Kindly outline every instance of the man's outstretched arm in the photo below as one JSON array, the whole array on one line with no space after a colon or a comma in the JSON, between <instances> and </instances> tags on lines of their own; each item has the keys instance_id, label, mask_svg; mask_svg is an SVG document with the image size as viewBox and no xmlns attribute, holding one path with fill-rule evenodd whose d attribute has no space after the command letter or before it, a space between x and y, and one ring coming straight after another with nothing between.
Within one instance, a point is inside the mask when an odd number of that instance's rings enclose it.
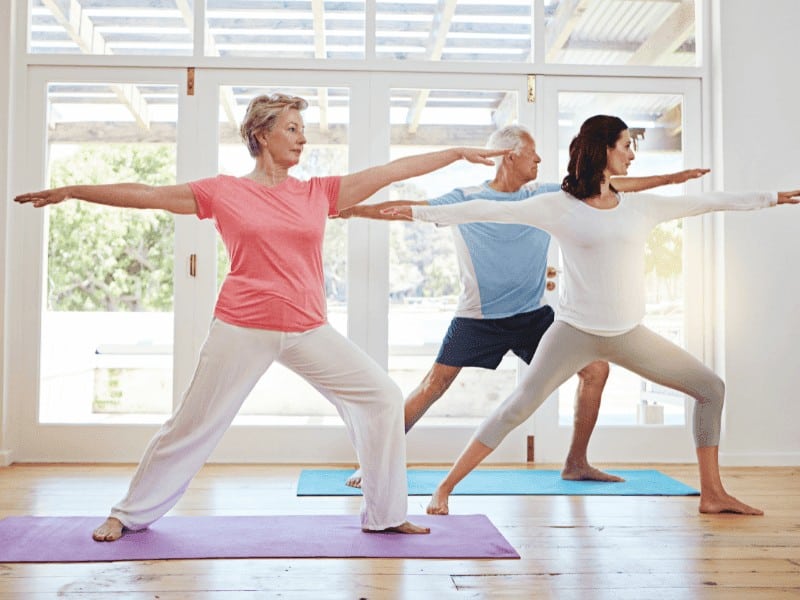
<instances>
[{"instance_id":1,"label":"man's outstretched arm","mask_svg":"<svg viewBox=\"0 0 800 600\"><path fill-rule=\"evenodd\" d=\"M389 207L420 205L428 205L429 201L396 200L373 204L365 204L355 205L340 211L336 217L343 218L357 217L384 220L407 220L392 214L385 214L380 211Z\"/></svg>"}]
</instances>

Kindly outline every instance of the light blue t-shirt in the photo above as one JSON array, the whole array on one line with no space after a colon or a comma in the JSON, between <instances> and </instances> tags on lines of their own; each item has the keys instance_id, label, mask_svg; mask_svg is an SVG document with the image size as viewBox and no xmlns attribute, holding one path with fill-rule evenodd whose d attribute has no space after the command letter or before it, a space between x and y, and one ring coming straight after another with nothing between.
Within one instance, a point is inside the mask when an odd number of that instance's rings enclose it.
<instances>
[{"instance_id":1,"label":"light blue t-shirt","mask_svg":"<svg viewBox=\"0 0 800 600\"><path fill-rule=\"evenodd\" d=\"M503 318L531 311L540 307L545 287L545 274L550 236L546 232L527 225L488 223L471 223L454 226L453 231L463 290L454 316L483 319ZM494 191L488 181L478 186L456 189L430 201L429 205L445 205L479 199L499 201L520 201L537 194L560 191L560 184L530 184L513 193Z\"/></svg>"}]
</instances>

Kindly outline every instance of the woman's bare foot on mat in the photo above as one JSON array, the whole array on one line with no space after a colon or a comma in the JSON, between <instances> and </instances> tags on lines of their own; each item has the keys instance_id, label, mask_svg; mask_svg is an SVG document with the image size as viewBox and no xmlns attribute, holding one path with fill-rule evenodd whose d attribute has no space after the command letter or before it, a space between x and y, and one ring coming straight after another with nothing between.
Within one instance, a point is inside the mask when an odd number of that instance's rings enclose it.
<instances>
[{"instance_id":1,"label":"woman's bare foot on mat","mask_svg":"<svg viewBox=\"0 0 800 600\"><path fill-rule=\"evenodd\" d=\"M381 530L374 530L364 529L363 531L370 533L379 533L390 532L406 534L426 534L430 533L430 528L416 525L407 521L397 527L391 527Z\"/></svg>"},{"instance_id":2,"label":"woman's bare foot on mat","mask_svg":"<svg viewBox=\"0 0 800 600\"><path fill-rule=\"evenodd\" d=\"M443 491L437 488L433 494L429 503L426 509L426 514L437 515L449 515L449 510L448 502L449 498L449 493Z\"/></svg>"},{"instance_id":3,"label":"woman's bare foot on mat","mask_svg":"<svg viewBox=\"0 0 800 600\"><path fill-rule=\"evenodd\" d=\"M122 537L123 533L123 524L117 519L113 517L108 517L105 522L95 529L92 536L95 541L115 541Z\"/></svg>"},{"instance_id":4,"label":"woman's bare foot on mat","mask_svg":"<svg viewBox=\"0 0 800 600\"><path fill-rule=\"evenodd\" d=\"M562 480L581 481L585 481L589 480L593 481L614 482L623 482L624 478L605 472L593 467L587 463L578 464L566 463L561 473Z\"/></svg>"},{"instance_id":5,"label":"woman's bare foot on mat","mask_svg":"<svg viewBox=\"0 0 800 600\"><path fill-rule=\"evenodd\" d=\"M699 508L699 512L705 514L733 513L737 514L759 516L764 514L762 510L750 506L740 501L736 498L723 492L719 494L711 494L701 495Z\"/></svg>"},{"instance_id":6,"label":"woman's bare foot on mat","mask_svg":"<svg viewBox=\"0 0 800 600\"><path fill-rule=\"evenodd\" d=\"M360 468L350 475L350 477L346 480L345 484L350 487L357 488L361 489L362 476Z\"/></svg>"}]
</instances>

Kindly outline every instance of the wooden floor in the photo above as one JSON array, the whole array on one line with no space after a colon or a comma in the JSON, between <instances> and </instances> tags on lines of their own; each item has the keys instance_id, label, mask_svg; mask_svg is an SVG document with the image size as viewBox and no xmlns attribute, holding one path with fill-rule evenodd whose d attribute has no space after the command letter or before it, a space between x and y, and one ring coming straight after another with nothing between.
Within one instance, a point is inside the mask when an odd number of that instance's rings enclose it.
<instances>
[{"instance_id":1,"label":"wooden floor","mask_svg":"<svg viewBox=\"0 0 800 600\"><path fill-rule=\"evenodd\" d=\"M722 475L730 492L766 511L765 517L702 516L697 513L697 497L459 496L451 498L452 513L485 513L518 551L522 560L389 560L340 559L190 560L60 564L0 564L0 600L52 598L184 599L231 598L385 599L512 598L601 599L753 599L800 598L800 468L725 468ZM359 498L299 498L294 494L301 465L210 465L203 469L171 515L358 514ZM109 506L125 492L133 465L15 465L0 469L0 518L15 515L105 515ZM648 465L693 486L698 485L695 465ZM423 514L427 497L410 497L410 514ZM613 465L619 468L642 468L642 465Z\"/></svg>"}]
</instances>

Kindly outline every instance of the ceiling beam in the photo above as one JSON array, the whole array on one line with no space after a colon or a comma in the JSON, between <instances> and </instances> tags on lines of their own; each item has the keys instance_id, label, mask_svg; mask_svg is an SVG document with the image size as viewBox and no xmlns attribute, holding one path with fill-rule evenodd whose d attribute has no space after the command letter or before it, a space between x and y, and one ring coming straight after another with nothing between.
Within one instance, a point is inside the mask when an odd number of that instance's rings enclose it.
<instances>
[{"instance_id":1,"label":"ceiling beam","mask_svg":"<svg viewBox=\"0 0 800 600\"><path fill-rule=\"evenodd\" d=\"M320 59L326 58L326 40L325 36L326 32L324 14L324 0L312 0L312 8L314 39L314 52L315 58ZM317 89L317 93L319 108L319 124L321 130L327 131L329 123L328 114L328 99L327 88L321 87Z\"/></svg>"},{"instance_id":2,"label":"ceiling beam","mask_svg":"<svg viewBox=\"0 0 800 600\"><path fill-rule=\"evenodd\" d=\"M425 58L432 61L440 61L457 5L457 0L439 0L436 7L434 17L425 50ZM413 100L407 116L408 131L413 134L417 131L421 117L429 96L429 90L419 90Z\"/></svg>"},{"instance_id":3,"label":"ceiling beam","mask_svg":"<svg viewBox=\"0 0 800 600\"><path fill-rule=\"evenodd\" d=\"M78 46L82 52L89 54L112 54L111 50L84 11L78 0L70 0L69 9L69 16L65 15L58 3L53 0L42 0L43 4L49 9L58 23L62 25L69 36ZM130 84L122 85L112 83L111 88L121 103L129 110L139 127L145 130L149 129L151 125L146 102L134 85Z\"/></svg>"},{"instance_id":4,"label":"ceiling beam","mask_svg":"<svg viewBox=\"0 0 800 600\"><path fill-rule=\"evenodd\" d=\"M492 114L492 121L495 127L498 129L514 123L518 119L517 106L517 94L512 92L505 93Z\"/></svg>"},{"instance_id":5,"label":"ceiling beam","mask_svg":"<svg viewBox=\"0 0 800 600\"><path fill-rule=\"evenodd\" d=\"M678 136L682 131L683 122L682 119L682 103L678 102L660 116L657 122L667 129L672 136Z\"/></svg>"},{"instance_id":6,"label":"ceiling beam","mask_svg":"<svg viewBox=\"0 0 800 600\"><path fill-rule=\"evenodd\" d=\"M230 86L220 86L220 99L221 105L229 123L237 125L236 109L237 103ZM176 6L181 14L183 20L189 31L194 31L194 12L192 6L190 6L188 0L175 0ZM208 27L204 25L204 44L206 54L212 56L220 56L220 53L210 32Z\"/></svg>"},{"instance_id":7,"label":"ceiling beam","mask_svg":"<svg viewBox=\"0 0 800 600\"><path fill-rule=\"evenodd\" d=\"M63 27L68 35L78 46L82 52L90 54L111 54L110 50L106 46L104 39L96 33L93 25L90 20L83 12L82 7L77 0L70 0L68 15L64 13L60 5L54 0L42 0L43 5L49 9L58 23Z\"/></svg>"},{"instance_id":8,"label":"ceiling beam","mask_svg":"<svg viewBox=\"0 0 800 600\"><path fill-rule=\"evenodd\" d=\"M546 53L546 62L557 62L560 54L568 41L572 33L583 17L585 12L591 3L591 0L562 0L559 4L554 16L552 23L547 26L545 45Z\"/></svg>"},{"instance_id":9,"label":"ceiling beam","mask_svg":"<svg viewBox=\"0 0 800 600\"><path fill-rule=\"evenodd\" d=\"M675 52L683 43L695 33L695 0L684 0L675 5L670 15L661 24L641 45L628 61L629 65L648 65L663 64L663 59Z\"/></svg>"}]
</instances>

